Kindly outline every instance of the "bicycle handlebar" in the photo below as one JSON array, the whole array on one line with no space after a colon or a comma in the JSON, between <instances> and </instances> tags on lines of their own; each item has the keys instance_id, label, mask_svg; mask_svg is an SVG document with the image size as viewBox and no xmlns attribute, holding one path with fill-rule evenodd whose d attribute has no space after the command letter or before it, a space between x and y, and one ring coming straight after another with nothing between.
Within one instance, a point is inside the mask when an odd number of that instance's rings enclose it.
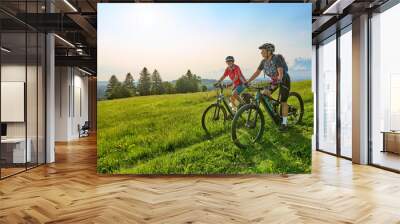
<instances>
[{"instance_id":1,"label":"bicycle handlebar","mask_svg":"<svg viewBox=\"0 0 400 224\"><path fill-rule=\"evenodd\" d=\"M257 85L246 85L246 87L250 89L261 90L265 89L265 88L269 86L267 85L263 86Z\"/></svg>"},{"instance_id":2,"label":"bicycle handlebar","mask_svg":"<svg viewBox=\"0 0 400 224\"><path fill-rule=\"evenodd\" d=\"M245 84L246 88L258 90L262 90L271 85L271 83L267 83L266 85L261 85L263 86L253 84L253 85L247 83ZM221 83L216 83L215 82L214 87L221 89L221 90L225 88L228 88L228 85L225 85Z\"/></svg>"},{"instance_id":3,"label":"bicycle handlebar","mask_svg":"<svg viewBox=\"0 0 400 224\"><path fill-rule=\"evenodd\" d=\"M222 89L227 88L230 86L227 84L225 85L220 83L216 83L215 82L214 87Z\"/></svg>"}]
</instances>

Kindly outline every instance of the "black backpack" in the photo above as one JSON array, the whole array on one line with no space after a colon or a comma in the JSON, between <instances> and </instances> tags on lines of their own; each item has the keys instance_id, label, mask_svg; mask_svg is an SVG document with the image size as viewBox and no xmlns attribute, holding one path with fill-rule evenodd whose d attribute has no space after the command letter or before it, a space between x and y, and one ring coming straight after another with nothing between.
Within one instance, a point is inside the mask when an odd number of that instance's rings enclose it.
<instances>
[{"instance_id":1,"label":"black backpack","mask_svg":"<svg viewBox=\"0 0 400 224\"><path fill-rule=\"evenodd\" d=\"M283 66L285 72L286 71L288 70L288 67L285 59L281 54L277 54L275 55L278 59L279 60L283 62L283 63L284 68Z\"/></svg>"}]
</instances>

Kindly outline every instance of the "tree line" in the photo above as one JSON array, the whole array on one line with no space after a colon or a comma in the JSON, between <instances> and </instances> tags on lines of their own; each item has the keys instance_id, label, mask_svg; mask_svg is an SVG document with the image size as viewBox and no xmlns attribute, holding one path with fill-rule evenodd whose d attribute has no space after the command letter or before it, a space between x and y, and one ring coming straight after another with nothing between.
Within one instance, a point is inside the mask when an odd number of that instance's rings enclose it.
<instances>
[{"instance_id":1,"label":"tree line","mask_svg":"<svg viewBox=\"0 0 400 224\"><path fill-rule=\"evenodd\" d=\"M163 81L159 72L155 69L151 75L148 70L145 66L139 74L139 79L136 86L133 76L128 72L124 81L120 82L116 76L117 75L112 75L109 80L107 86L105 93L105 97L108 99L112 99L130 97L135 96L158 95L163 94L186 93L192 92L207 91L207 86L201 86L201 77L194 74L189 70L177 80L176 79L175 85L173 82Z\"/></svg>"}]
</instances>

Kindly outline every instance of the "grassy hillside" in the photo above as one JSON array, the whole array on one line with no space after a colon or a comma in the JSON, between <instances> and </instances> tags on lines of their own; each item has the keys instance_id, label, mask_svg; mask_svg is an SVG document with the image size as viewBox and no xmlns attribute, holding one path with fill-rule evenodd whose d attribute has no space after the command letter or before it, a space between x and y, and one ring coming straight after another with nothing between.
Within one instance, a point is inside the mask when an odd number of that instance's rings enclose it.
<instances>
[{"instance_id":1,"label":"grassy hillside","mask_svg":"<svg viewBox=\"0 0 400 224\"><path fill-rule=\"evenodd\" d=\"M207 139L201 126L201 116L206 107L215 101L215 91L200 93L168 95L138 97L98 102L98 173L146 174L239 174L262 173L299 173L310 172L311 160L311 139L313 124L313 99L311 91L311 81L292 82L292 91L300 92L305 103L305 112L302 124L291 128L285 133L281 133L265 112L266 122L266 128L261 142L251 149L239 149L232 142L230 138L230 130L212 139Z\"/></svg>"}]
</instances>

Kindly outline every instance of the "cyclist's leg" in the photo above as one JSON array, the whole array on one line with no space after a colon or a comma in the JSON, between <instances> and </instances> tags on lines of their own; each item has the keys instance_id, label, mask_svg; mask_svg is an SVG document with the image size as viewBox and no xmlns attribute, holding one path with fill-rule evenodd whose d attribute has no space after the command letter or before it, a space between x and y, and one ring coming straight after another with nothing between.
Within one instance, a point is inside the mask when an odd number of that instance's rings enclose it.
<instances>
[{"instance_id":1,"label":"cyclist's leg","mask_svg":"<svg viewBox=\"0 0 400 224\"><path fill-rule=\"evenodd\" d=\"M238 98L238 95L236 91L232 91L232 96L231 94L230 100L231 104L235 107L237 107L237 102L236 102Z\"/></svg>"},{"instance_id":2,"label":"cyclist's leg","mask_svg":"<svg viewBox=\"0 0 400 224\"><path fill-rule=\"evenodd\" d=\"M239 104L235 101L238 101L239 95L237 89L237 87L233 87L235 88L232 91L231 98L230 96L230 101L232 105L232 108L233 106L235 110L236 109L238 105Z\"/></svg>"},{"instance_id":3,"label":"cyclist's leg","mask_svg":"<svg viewBox=\"0 0 400 224\"><path fill-rule=\"evenodd\" d=\"M279 95L280 100L281 104L282 112L282 124L287 125L288 107L287 101L289 96L290 90L290 79L288 75L284 75L284 76L280 85Z\"/></svg>"},{"instance_id":4,"label":"cyclist's leg","mask_svg":"<svg viewBox=\"0 0 400 224\"><path fill-rule=\"evenodd\" d=\"M235 87L232 92L231 99L232 104L236 107L237 107L241 104L243 104L243 102L240 96L241 93L245 90L245 86L243 85L239 85Z\"/></svg>"}]
</instances>

